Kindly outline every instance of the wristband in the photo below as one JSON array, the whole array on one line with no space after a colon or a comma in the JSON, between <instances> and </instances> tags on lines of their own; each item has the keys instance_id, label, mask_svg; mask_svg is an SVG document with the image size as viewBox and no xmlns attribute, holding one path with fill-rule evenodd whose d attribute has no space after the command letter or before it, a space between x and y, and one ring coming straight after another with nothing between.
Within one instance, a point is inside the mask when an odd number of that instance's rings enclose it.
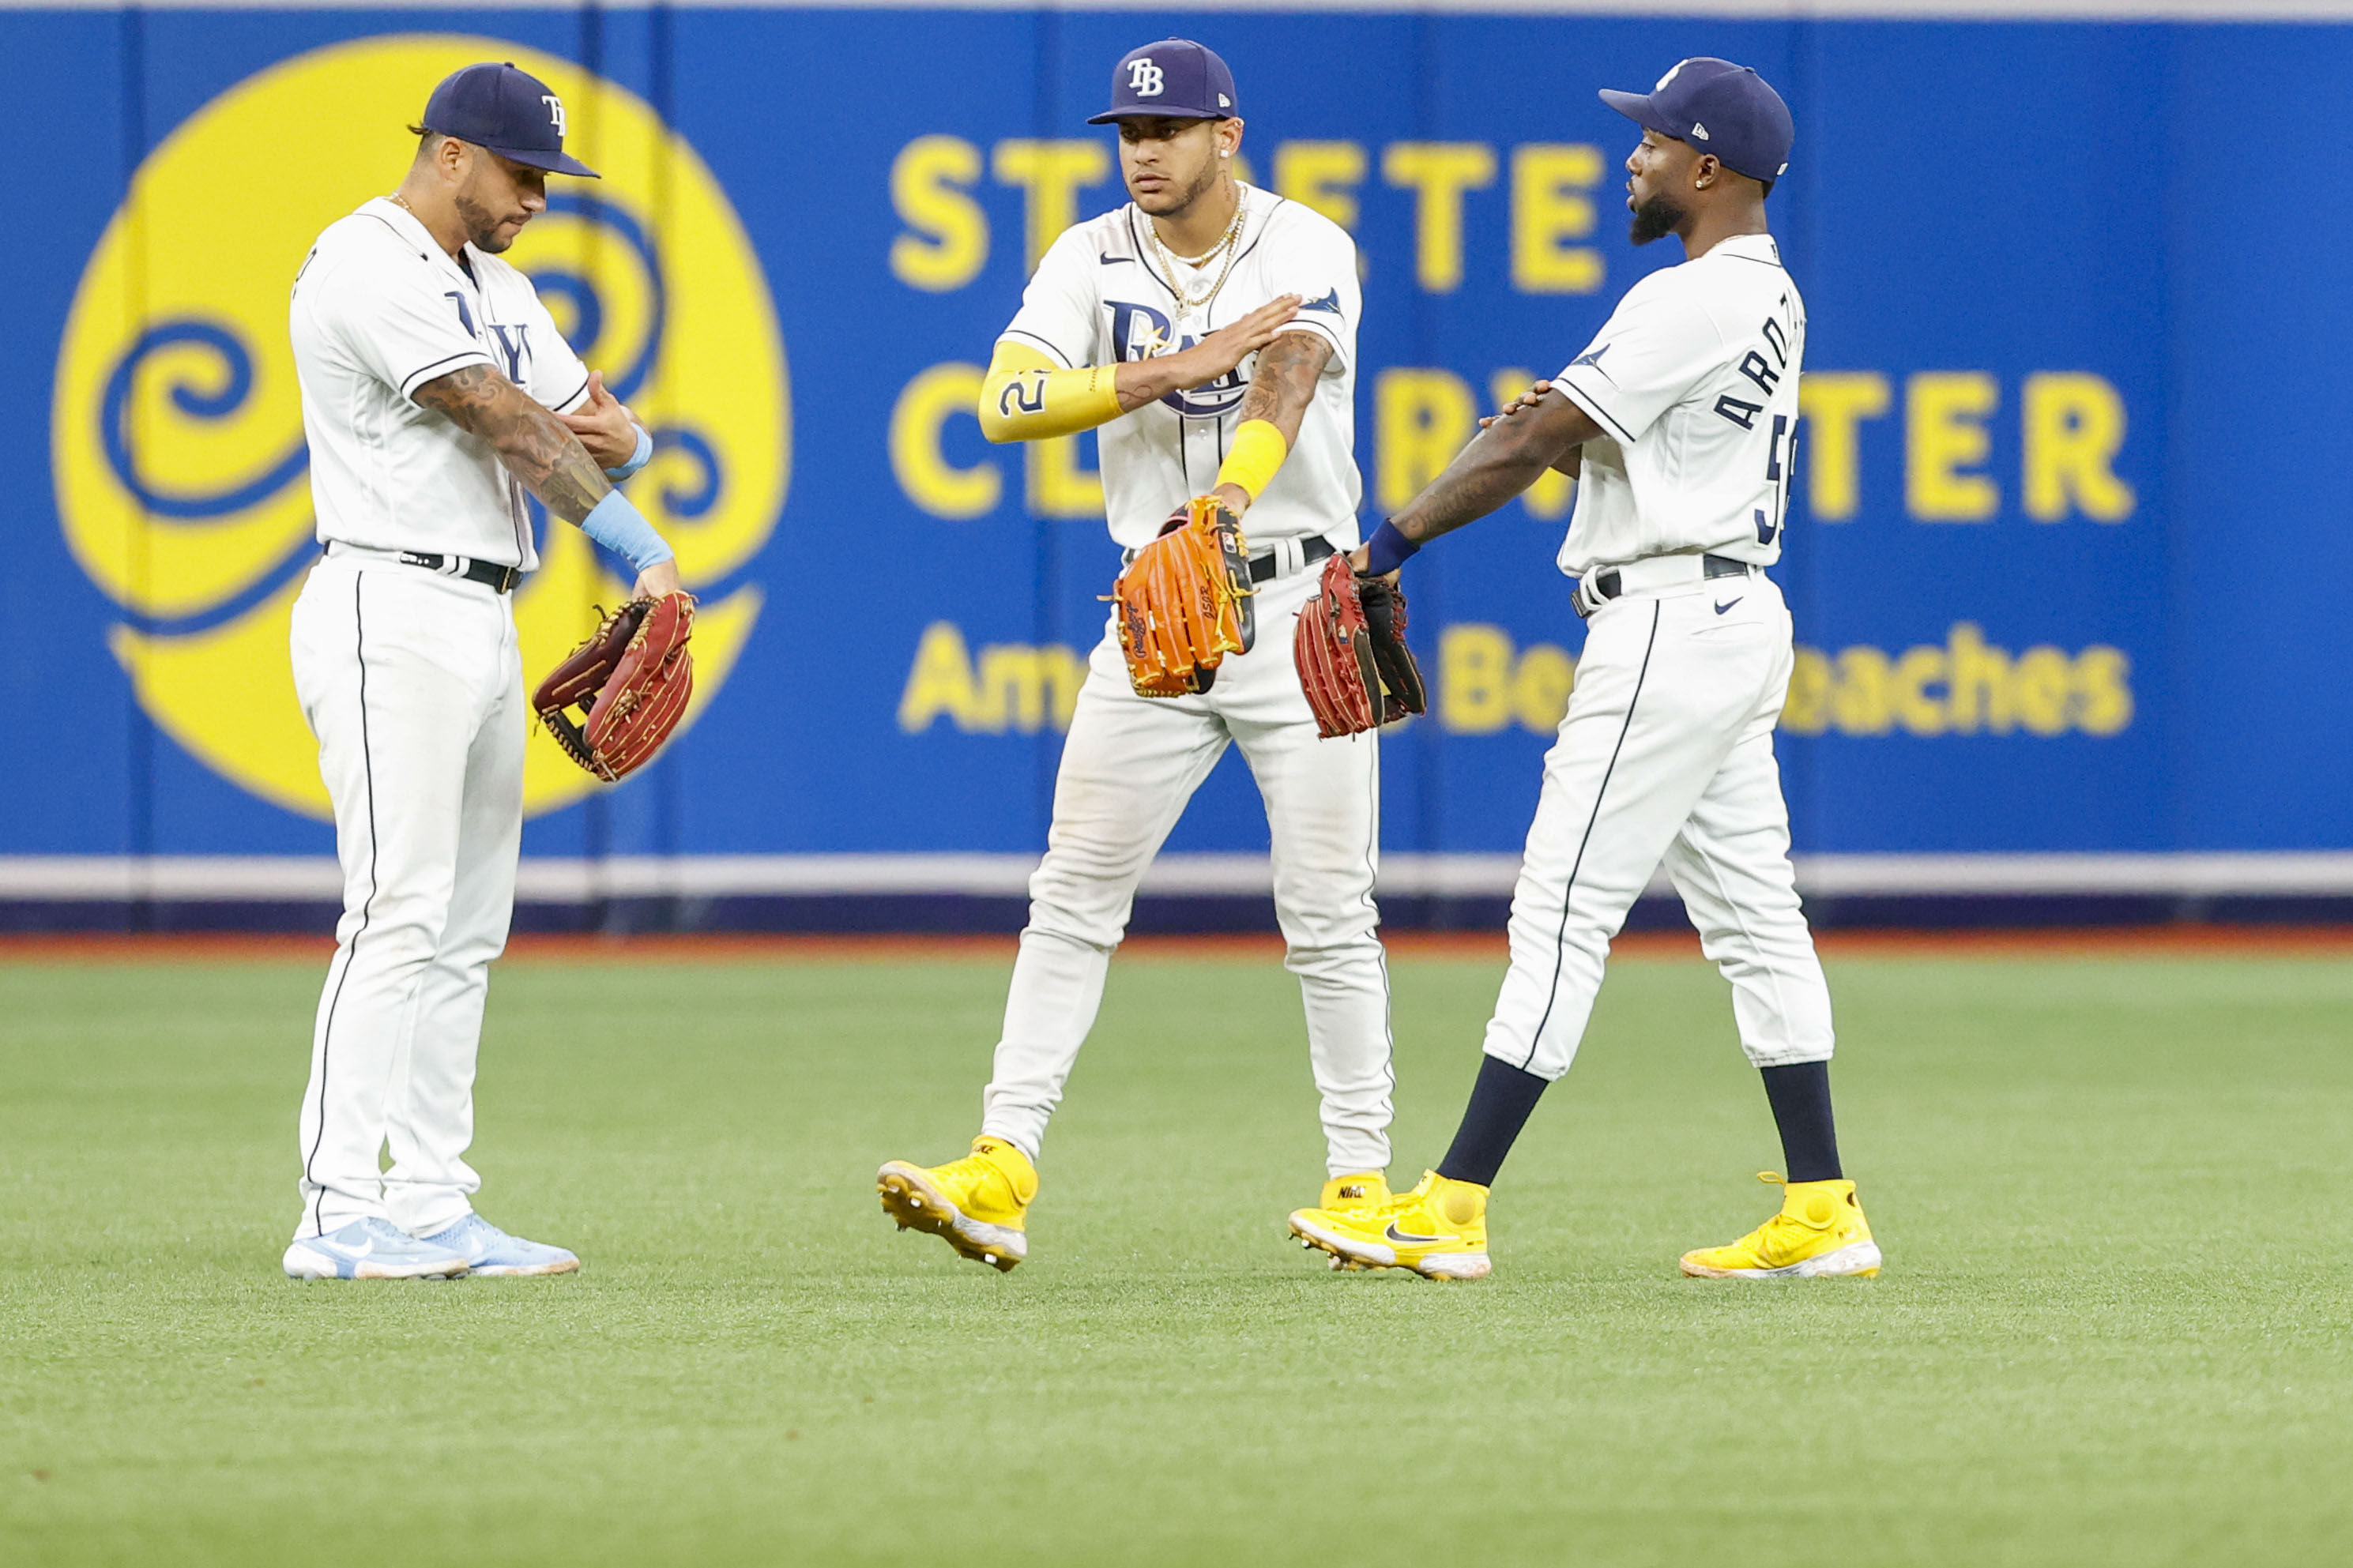
<instances>
[{"instance_id":1,"label":"wristband","mask_svg":"<svg viewBox=\"0 0 2353 1568\"><path fill-rule=\"evenodd\" d=\"M623 557L638 573L674 558L674 552L635 506L618 490L609 491L578 524L587 538Z\"/></svg>"},{"instance_id":2,"label":"wristband","mask_svg":"<svg viewBox=\"0 0 2353 1568\"><path fill-rule=\"evenodd\" d=\"M607 479L617 484L631 477L647 464L653 453L653 442L649 432L641 426L638 430L638 442L632 456L620 466L605 469Z\"/></svg>"},{"instance_id":3,"label":"wristband","mask_svg":"<svg viewBox=\"0 0 2353 1568\"><path fill-rule=\"evenodd\" d=\"M1218 473L1217 484L1236 484L1255 501L1278 471L1288 455L1288 444L1278 427L1265 419L1251 419L1240 426L1233 435L1231 445Z\"/></svg>"},{"instance_id":4,"label":"wristband","mask_svg":"<svg viewBox=\"0 0 2353 1568\"><path fill-rule=\"evenodd\" d=\"M1421 547L1419 543L1409 539L1389 521L1385 521L1366 542L1367 559L1366 575L1385 576L1397 570Z\"/></svg>"}]
</instances>

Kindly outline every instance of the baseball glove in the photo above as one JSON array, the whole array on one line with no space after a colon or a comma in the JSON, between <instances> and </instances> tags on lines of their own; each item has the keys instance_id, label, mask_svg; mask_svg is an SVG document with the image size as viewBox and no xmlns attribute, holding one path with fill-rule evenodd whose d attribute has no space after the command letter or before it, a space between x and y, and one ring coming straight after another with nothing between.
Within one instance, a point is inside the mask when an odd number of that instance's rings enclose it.
<instances>
[{"instance_id":1,"label":"baseball glove","mask_svg":"<svg viewBox=\"0 0 2353 1568\"><path fill-rule=\"evenodd\" d=\"M1317 592L1303 608L1294 643L1294 657L1301 682L1324 739L1358 733L1426 710L1423 679L1404 637L1409 615L1403 595L1387 579L1356 574L1345 552L1335 555L1324 569Z\"/></svg>"},{"instance_id":2,"label":"baseball glove","mask_svg":"<svg viewBox=\"0 0 2353 1568\"><path fill-rule=\"evenodd\" d=\"M646 764L682 721L692 691L692 662L689 647L696 602L690 594L671 593L654 599L634 600L605 617L597 628L538 685L533 705L561 748L585 769L606 782L616 782ZM578 708L586 722L575 721L566 710Z\"/></svg>"},{"instance_id":3,"label":"baseball glove","mask_svg":"<svg viewBox=\"0 0 2353 1568\"><path fill-rule=\"evenodd\" d=\"M1248 652L1255 641L1247 551L1236 516L1211 498L1201 496L1173 514L1158 537L1135 553L1113 587L1119 635L1135 692L1146 697L1174 697L1208 691L1225 654Z\"/></svg>"}]
</instances>

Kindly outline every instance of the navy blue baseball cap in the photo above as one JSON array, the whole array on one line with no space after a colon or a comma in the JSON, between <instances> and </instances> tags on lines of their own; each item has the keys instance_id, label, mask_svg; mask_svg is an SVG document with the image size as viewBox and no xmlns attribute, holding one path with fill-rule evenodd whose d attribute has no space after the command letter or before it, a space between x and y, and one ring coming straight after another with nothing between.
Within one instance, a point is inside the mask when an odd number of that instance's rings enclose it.
<instances>
[{"instance_id":1,"label":"navy blue baseball cap","mask_svg":"<svg viewBox=\"0 0 2353 1568\"><path fill-rule=\"evenodd\" d=\"M549 172L592 178L601 177L596 172L562 151L566 115L560 99L541 80L509 63L479 63L461 68L440 82L428 100L422 123L426 131L482 146L513 162Z\"/></svg>"},{"instance_id":2,"label":"navy blue baseball cap","mask_svg":"<svg viewBox=\"0 0 2353 1568\"><path fill-rule=\"evenodd\" d=\"M1112 108L1089 119L1088 124L1107 123L1132 117L1159 117L1187 119L1219 119L1240 114L1231 71L1217 54L1199 43L1174 37L1133 50L1114 68Z\"/></svg>"},{"instance_id":3,"label":"navy blue baseball cap","mask_svg":"<svg viewBox=\"0 0 2353 1568\"><path fill-rule=\"evenodd\" d=\"M1648 95L1603 89L1599 95L1607 105L1649 129L1714 154L1725 168L1768 184L1786 173L1794 136L1793 120L1782 98L1753 69L1716 58L1700 57L1683 59L1662 78Z\"/></svg>"}]
</instances>

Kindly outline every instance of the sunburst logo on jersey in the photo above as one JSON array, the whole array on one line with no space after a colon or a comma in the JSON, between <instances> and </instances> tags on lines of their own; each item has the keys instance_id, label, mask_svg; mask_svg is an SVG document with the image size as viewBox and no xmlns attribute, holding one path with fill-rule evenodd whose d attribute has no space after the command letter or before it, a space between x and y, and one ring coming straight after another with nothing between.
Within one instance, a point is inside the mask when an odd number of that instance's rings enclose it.
<instances>
[{"instance_id":1,"label":"sunburst logo on jersey","mask_svg":"<svg viewBox=\"0 0 2353 1568\"><path fill-rule=\"evenodd\" d=\"M695 714L720 690L760 615L761 588L737 579L774 531L788 481L788 395L783 346L764 274L731 204L693 149L635 96L566 62L497 38L415 34L373 37L300 55L246 79L211 101L147 157L84 271L60 348L53 414L53 468L64 534L83 571L125 614L110 638L145 711L191 754L247 790L290 809L328 816L314 744L294 695L287 646L291 604L317 547L286 309L292 275L322 227L398 183L416 143L403 132L442 77L475 60L511 60L548 83L568 107L568 148L606 176L599 182L550 179L550 209L526 228L506 258L530 276L572 344L656 434L656 458L628 486L633 499L676 547L682 577L706 599L697 616ZM592 606L627 596L575 528L543 526L540 569L514 596L528 686L595 624ZM525 810L550 811L598 788L542 736L526 753Z\"/></svg>"}]
</instances>

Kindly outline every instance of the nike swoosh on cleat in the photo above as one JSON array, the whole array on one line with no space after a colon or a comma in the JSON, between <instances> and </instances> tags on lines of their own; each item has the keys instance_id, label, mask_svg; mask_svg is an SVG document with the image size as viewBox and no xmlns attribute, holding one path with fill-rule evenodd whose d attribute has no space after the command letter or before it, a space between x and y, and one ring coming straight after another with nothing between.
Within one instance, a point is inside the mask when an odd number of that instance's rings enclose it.
<instances>
[{"instance_id":1,"label":"nike swoosh on cleat","mask_svg":"<svg viewBox=\"0 0 2353 1568\"><path fill-rule=\"evenodd\" d=\"M1735 599L1714 605L1715 614L1722 616L1743 600L1739 596Z\"/></svg>"},{"instance_id":2,"label":"nike swoosh on cleat","mask_svg":"<svg viewBox=\"0 0 2353 1568\"><path fill-rule=\"evenodd\" d=\"M1388 1226L1385 1232L1385 1238L1393 1244L1405 1245L1423 1245L1441 1243L1449 1238L1442 1236L1422 1236L1400 1231L1393 1220Z\"/></svg>"}]
</instances>

